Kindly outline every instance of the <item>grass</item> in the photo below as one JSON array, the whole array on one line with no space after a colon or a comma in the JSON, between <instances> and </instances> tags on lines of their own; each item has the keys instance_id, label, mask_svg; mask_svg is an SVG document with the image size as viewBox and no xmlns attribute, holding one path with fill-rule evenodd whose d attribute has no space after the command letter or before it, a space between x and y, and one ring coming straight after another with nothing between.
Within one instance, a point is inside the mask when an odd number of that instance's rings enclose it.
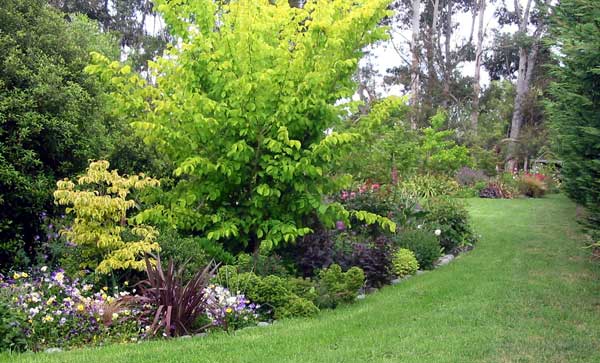
<instances>
[{"instance_id":1,"label":"grass","mask_svg":"<svg viewBox=\"0 0 600 363\"><path fill-rule=\"evenodd\" d=\"M482 237L476 249L440 269L413 278L399 285L387 287L352 306L325 312L315 319L282 321L268 327L244 329L232 335L216 334L207 337L111 346L50 354L0 355L0 361L21 362L266 362L584 362L600 362L600 272L597 265L589 261L589 252L582 248L575 218L575 206L562 196L541 199L494 200L472 199L469 203L474 225Z\"/></svg>"}]
</instances>

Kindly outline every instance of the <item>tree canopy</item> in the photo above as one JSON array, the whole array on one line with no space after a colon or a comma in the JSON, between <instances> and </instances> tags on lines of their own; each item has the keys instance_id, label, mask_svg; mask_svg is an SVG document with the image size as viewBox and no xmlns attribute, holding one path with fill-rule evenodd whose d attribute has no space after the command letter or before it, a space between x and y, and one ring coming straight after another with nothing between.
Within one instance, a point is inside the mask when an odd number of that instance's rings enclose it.
<instances>
[{"instance_id":1,"label":"tree canopy","mask_svg":"<svg viewBox=\"0 0 600 363\"><path fill-rule=\"evenodd\" d=\"M52 193L56 180L84 169L88 160L108 152L110 121L103 113L102 86L83 71L89 60L89 51L94 50L101 51L112 57L118 56L118 50L113 39L108 35L100 33L97 25L81 16L72 16L68 20L48 6L44 0L1 0L0 6L0 103L0 261L7 264L16 259L23 263L33 252L33 242L40 233L40 222L39 213L52 208Z\"/></svg>"},{"instance_id":2,"label":"tree canopy","mask_svg":"<svg viewBox=\"0 0 600 363\"><path fill-rule=\"evenodd\" d=\"M309 232L309 220L316 215L329 226L339 219L349 221L350 213L337 203L328 203L322 198L339 190L346 178L328 178L326 167L343 146L358 138L358 134L331 132L331 128L339 122L346 106L336 104L339 100L351 97L356 88L352 78L364 46L385 37L385 30L376 25L387 13L388 0L330 1L310 1L302 8L291 8L286 1L238 1L226 3L198 0L177 4L157 0L158 8L177 41L151 67L155 82L149 83L132 73L130 69L99 54L94 55L95 63L87 69L117 86L114 95L119 115L128 117L144 135L147 142L155 144L175 165L176 186L163 195L161 205L140 214L139 219L165 222L182 230L205 235L212 240L257 250L260 246L268 248L283 242L290 242ZM354 217L369 223L379 222L391 230L395 227L389 220L366 212L354 211Z\"/></svg>"}]
</instances>

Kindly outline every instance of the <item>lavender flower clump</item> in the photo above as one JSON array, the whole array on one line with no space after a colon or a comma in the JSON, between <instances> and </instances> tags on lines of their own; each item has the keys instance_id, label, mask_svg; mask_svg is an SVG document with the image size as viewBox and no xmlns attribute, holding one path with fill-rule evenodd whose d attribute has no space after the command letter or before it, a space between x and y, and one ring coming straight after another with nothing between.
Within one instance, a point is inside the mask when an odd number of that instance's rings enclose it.
<instances>
[{"instance_id":1,"label":"lavender flower clump","mask_svg":"<svg viewBox=\"0 0 600 363\"><path fill-rule=\"evenodd\" d=\"M119 299L129 293L116 291L109 295L107 287L97 290L91 285L67 278L63 270L49 271L47 267L31 272L16 272L8 276L0 276L1 298L10 308L20 312L21 321L15 320L13 325L18 326L25 341L25 349L36 351L51 347L69 347L103 343L108 341L119 342L138 340L140 329L138 321L139 310L126 308L118 303Z\"/></svg>"},{"instance_id":2,"label":"lavender flower clump","mask_svg":"<svg viewBox=\"0 0 600 363\"><path fill-rule=\"evenodd\" d=\"M211 285L204 290L207 309L206 314L213 326L222 328L226 330L232 330L255 324L257 320L258 316L256 311L260 306L250 302L243 294L238 293L234 294L228 289L218 285Z\"/></svg>"}]
</instances>

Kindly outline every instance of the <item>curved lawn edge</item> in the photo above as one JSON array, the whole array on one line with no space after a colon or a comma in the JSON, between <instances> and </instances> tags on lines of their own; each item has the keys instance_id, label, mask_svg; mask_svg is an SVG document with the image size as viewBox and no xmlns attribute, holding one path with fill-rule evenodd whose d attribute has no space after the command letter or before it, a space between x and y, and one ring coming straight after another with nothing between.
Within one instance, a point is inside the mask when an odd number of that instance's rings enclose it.
<instances>
[{"instance_id":1,"label":"curved lawn edge","mask_svg":"<svg viewBox=\"0 0 600 363\"><path fill-rule=\"evenodd\" d=\"M588 252L583 249L575 218L575 206L563 196L551 196L542 199L491 200L479 199L467 200L475 228L482 236L477 248L435 271L417 276L394 286L388 286L352 305L331 311L324 311L316 318L281 321L271 326L245 329L230 335L223 333L200 337L83 349L51 354L0 355L2 362L231 362L522 362L585 362L600 361L600 301L599 267L588 260Z\"/></svg>"}]
</instances>

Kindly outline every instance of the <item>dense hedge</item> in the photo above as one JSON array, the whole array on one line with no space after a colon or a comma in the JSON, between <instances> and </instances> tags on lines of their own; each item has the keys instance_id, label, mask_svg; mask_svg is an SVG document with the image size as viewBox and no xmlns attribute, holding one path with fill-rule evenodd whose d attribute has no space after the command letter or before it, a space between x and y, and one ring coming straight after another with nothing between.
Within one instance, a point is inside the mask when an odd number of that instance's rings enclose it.
<instances>
[{"instance_id":1,"label":"dense hedge","mask_svg":"<svg viewBox=\"0 0 600 363\"><path fill-rule=\"evenodd\" d=\"M552 73L556 80L550 88L552 101L547 105L556 140L558 152L564 163L562 171L564 189L572 199L588 208L590 212L589 225L596 229L600 227L600 73L598 69L600 62L600 4L595 0L562 0L555 9L551 32L558 50L555 54L558 59L557 65L552 68Z\"/></svg>"}]
</instances>

